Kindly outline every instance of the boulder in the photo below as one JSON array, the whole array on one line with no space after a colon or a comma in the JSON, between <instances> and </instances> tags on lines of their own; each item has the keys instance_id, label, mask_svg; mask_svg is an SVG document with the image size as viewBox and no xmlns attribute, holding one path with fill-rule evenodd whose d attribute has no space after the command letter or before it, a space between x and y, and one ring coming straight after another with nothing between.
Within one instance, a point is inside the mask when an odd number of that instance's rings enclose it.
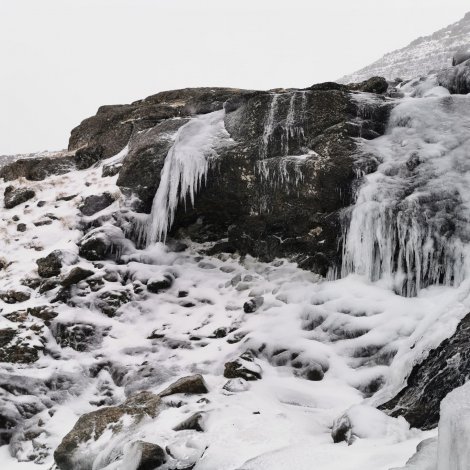
<instances>
[{"instance_id":1,"label":"boulder","mask_svg":"<svg viewBox=\"0 0 470 470\"><path fill-rule=\"evenodd\" d=\"M4 292L0 292L0 299L4 301L6 303L11 304L18 303L26 301L30 299L31 295L28 291L18 290L9 290Z\"/></svg>"},{"instance_id":2,"label":"boulder","mask_svg":"<svg viewBox=\"0 0 470 470\"><path fill-rule=\"evenodd\" d=\"M147 285L147 291L154 293L159 293L163 291L167 290L173 285L174 279L172 275L168 274L163 275L158 277L153 277L148 280Z\"/></svg>"},{"instance_id":3,"label":"boulder","mask_svg":"<svg viewBox=\"0 0 470 470\"><path fill-rule=\"evenodd\" d=\"M115 435L129 430L145 416L156 417L160 409L160 397L149 392L141 392L129 398L119 406L107 407L82 415L72 429L64 438L54 453L54 459L59 469L64 470L74 470L78 468L82 470L90 470L97 467L94 462L99 453L100 447L93 445L107 429L111 428ZM132 418L132 424L118 424L126 414ZM150 461L152 453L150 448L140 450L146 450Z\"/></svg>"},{"instance_id":4,"label":"boulder","mask_svg":"<svg viewBox=\"0 0 470 470\"><path fill-rule=\"evenodd\" d=\"M393 398L379 407L392 416L402 416L414 427L424 429L432 429L438 425L440 414L440 404L446 395L456 388L462 386L470 375L470 314L467 314L460 322L454 334L449 338L445 340L436 348L430 351L426 358L420 363L414 366L407 380L405 387Z\"/></svg>"},{"instance_id":5,"label":"boulder","mask_svg":"<svg viewBox=\"0 0 470 470\"><path fill-rule=\"evenodd\" d=\"M7 181L11 181L20 178L24 178L33 181L40 181L51 175L59 175L67 173L75 169L74 159L73 154L66 152L55 152L57 153L43 154L39 156L30 158L20 158L0 168L0 177Z\"/></svg>"},{"instance_id":6,"label":"boulder","mask_svg":"<svg viewBox=\"0 0 470 470\"><path fill-rule=\"evenodd\" d=\"M77 266L73 268L65 275L61 281L61 285L64 287L69 287L80 282L85 279L93 275L94 271Z\"/></svg>"},{"instance_id":7,"label":"boulder","mask_svg":"<svg viewBox=\"0 0 470 470\"><path fill-rule=\"evenodd\" d=\"M173 430L175 431L192 430L200 432L204 432L204 420L205 416L203 412L199 412L194 414L176 426Z\"/></svg>"},{"instance_id":8,"label":"boulder","mask_svg":"<svg viewBox=\"0 0 470 470\"><path fill-rule=\"evenodd\" d=\"M368 93L383 94L387 92L389 85L385 78L381 77L372 77L360 83L349 84L347 87L351 90L355 91L359 91Z\"/></svg>"},{"instance_id":9,"label":"boulder","mask_svg":"<svg viewBox=\"0 0 470 470\"><path fill-rule=\"evenodd\" d=\"M100 211L104 209L110 205L115 201L115 197L109 192L105 192L98 195L93 195L86 197L82 204L79 207L79 209L83 215L87 216L91 216Z\"/></svg>"},{"instance_id":10,"label":"boulder","mask_svg":"<svg viewBox=\"0 0 470 470\"><path fill-rule=\"evenodd\" d=\"M44 349L44 345L36 342L36 345L30 338L29 340L22 337L21 331L9 328L5 328L0 330L0 362L23 364L29 364L38 360L40 350Z\"/></svg>"},{"instance_id":11,"label":"boulder","mask_svg":"<svg viewBox=\"0 0 470 470\"><path fill-rule=\"evenodd\" d=\"M254 362L254 357L248 350L238 358L225 364L224 373L224 377L231 379L240 378L249 381L251 381L262 379L261 368L259 365Z\"/></svg>"},{"instance_id":12,"label":"boulder","mask_svg":"<svg viewBox=\"0 0 470 470\"><path fill-rule=\"evenodd\" d=\"M161 447L156 444L140 441L136 441L131 447L129 453L132 458L132 464L135 465L135 459L137 455L138 462L135 468L137 470L153 470L162 466L166 461L166 453Z\"/></svg>"},{"instance_id":13,"label":"boulder","mask_svg":"<svg viewBox=\"0 0 470 470\"><path fill-rule=\"evenodd\" d=\"M264 303L264 299L261 295L261 297L255 297L244 303L243 308L244 312L247 313L253 313L259 309Z\"/></svg>"},{"instance_id":14,"label":"boulder","mask_svg":"<svg viewBox=\"0 0 470 470\"><path fill-rule=\"evenodd\" d=\"M201 375L197 374L195 375L181 378L161 392L159 394L160 397L164 397L175 394L179 393L188 394L204 394L209 392L208 387Z\"/></svg>"},{"instance_id":15,"label":"boulder","mask_svg":"<svg viewBox=\"0 0 470 470\"><path fill-rule=\"evenodd\" d=\"M108 290L100 294L96 302L97 307L106 315L110 317L114 317L118 309L123 305L127 303L131 300L132 296L130 292L124 288L120 290Z\"/></svg>"},{"instance_id":16,"label":"boulder","mask_svg":"<svg viewBox=\"0 0 470 470\"><path fill-rule=\"evenodd\" d=\"M16 207L16 206L25 202L35 197L35 193L32 189L26 188L19 188L15 189L12 185L7 186L4 192L4 205L6 209L10 209Z\"/></svg>"},{"instance_id":17,"label":"boulder","mask_svg":"<svg viewBox=\"0 0 470 470\"><path fill-rule=\"evenodd\" d=\"M453 67L442 70L437 75L438 84L448 89L451 94L466 94L470 93L470 60L467 61Z\"/></svg>"},{"instance_id":18,"label":"boulder","mask_svg":"<svg viewBox=\"0 0 470 470\"><path fill-rule=\"evenodd\" d=\"M95 145L82 148L78 149L75 154L74 158L77 169L81 170L86 169L90 167L102 159L104 151L104 147L101 145Z\"/></svg>"},{"instance_id":19,"label":"boulder","mask_svg":"<svg viewBox=\"0 0 470 470\"><path fill-rule=\"evenodd\" d=\"M61 271L62 265L62 255L59 250L55 250L45 257L44 258L40 258L36 261L38 268L38 273L41 277L46 278L50 278L59 275Z\"/></svg>"},{"instance_id":20,"label":"boulder","mask_svg":"<svg viewBox=\"0 0 470 470\"><path fill-rule=\"evenodd\" d=\"M133 251L133 246L131 242L127 240L122 230L118 227L107 224L92 230L81 239L78 244L79 248L79 255L84 258L90 261L100 261L109 258L116 258L122 254L125 254L129 250Z\"/></svg>"},{"instance_id":21,"label":"boulder","mask_svg":"<svg viewBox=\"0 0 470 470\"><path fill-rule=\"evenodd\" d=\"M100 340L97 329L94 325L82 323L59 322L55 322L52 329L52 333L57 342L58 345L63 348L68 347L80 352L91 350Z\"/></svg>"}]
</instances>

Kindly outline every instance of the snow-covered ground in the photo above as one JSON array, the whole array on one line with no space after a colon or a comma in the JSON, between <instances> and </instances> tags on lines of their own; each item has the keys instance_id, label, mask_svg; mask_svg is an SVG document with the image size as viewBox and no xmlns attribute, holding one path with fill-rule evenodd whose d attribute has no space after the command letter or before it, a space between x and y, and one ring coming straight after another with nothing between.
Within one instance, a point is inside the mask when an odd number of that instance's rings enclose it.
<instances>
[{"instance_id":1,"label":"snow-covered ground","mask_svg":"<svg viewBox=\"0 0 470 470\"><path fill-rule=\"evenodd\" d=\"M432 348L453 333L460 319L470 310L470 280L464 262L447 287L417 283L415 298L398 295L397 283L418 268L425 274L434 272L436 260L429 255L429 232L442 218L442 211L432 210L421 226L420 212L431 196L446 190L452 175L453 213L466 220L467 167L462 159L467 147L467 97L452 97L431 82L402 90L408 94L394 110L388 134L368 144L381 162L378 171L364 180L346 237L344 279L326 281L284 259L265 264L252 258L226 254L211 256L204 254L208 246L187 242L187 249L171 251L175 244L151 243L141 251L127 241L118 261L91 262L79 257L77 243L83 234L79 226L99 220L111 230L113 213L129 209L116 184L116 177L102 177L102 166L120 160L121 154L92 168L34 182L14 181L15 187L24 186L35 190L34 198L0 214L0 251L8 266L0 272L1 291L18 290L31 296L18 304L1 303L0 329L14 329L22 346L39 349L39 359L31 364L0 364L0 375L29 393L2 390L0 400L5 410L21 403L38 411L24 423L24 433L0 449L2 470L50 469L53 451L80 416L102 406L118 404L137 391L150 390L158 393L181 376L202 373L210 389L205 397L166 398L158 418L142 422L133 432L132 438L156 443L197 470L301 469L342 470L384 470L405 465L420 441L437 435L437 430L425 432L410 428L403 418L391 418L374 408L401 390L412 367ZM24 280L36 277L36 260L58 249L64 254L63 275L72 263L95 273L72 289L68 303L52 303L56 316L49 325L26 311L53 301L60 287L39 294ZM166 207L164 224L155 227L151 240L163 239L178 197L170 184L183 180L191 198L205 175L206 160L202 157L188 170L173 149L169 154L177 180L166 174L167 187L158 192L154 209ZM94 216L84 217L78 208L86 197L108 191L116 201ZM112 463L109 433L99 438L100 459L94 468L132 470L125 460ZM332 426L347 410L356 440L334 444L331 436ZM413 232L411 237L382 216L399 208L405 209ZM87 335L82 346L61 341L60 326L86 328ZM204 412L204 432L173 430L176 425L196 412ZM224 378L224 364L236 360L246 369L249 380ZM410 265L398 271L390 266L399 236L416 245L403 245L401 256ZM213 113L194 125L206 128L208 138L221 133L219 116ZM190 156L194 156L192 124L178 134ZM458 249L467 232L459 226L447 248L465 258ZM153 294L145 285L166 277L173 281L165 291ZM115 312L105 314L106 295L111 292L121 305ZM17 232L17 223L27 224L25 232ZM254 306L251 313L243 306L252 299ZM0 184L1 196L8 183ZM415 168L423 169L416 178Z\"/></svg>"},{"instance_id":2,"label":"snow-covered ground","mask_svg":"<svg viewBox=\"0 0 470 470\"><path fill-rule=\"evenodd\" d=\"M70 380L62 400L31 418L40 422L40 433L34 440L16 443L17 457L25 462L34 457L45 468L51 467L51 453L81 414L96 409L98 405L119 403L129 394L146 388L158 392L176 378L197 372L203 374L210 387L207 403L188 400L178 408L168 406L155 421L139 429L139 438L172 447L190 458L207 448L196 469L310 468L313 461L323 469L384 469L405 464L419 441L435 433L410 430L403 419L371 420L361 423L362 437L351 445L333 443L330 433L334 420L350 407L362 403L375 404L392 396L402 385L407 373L423 352L447 337L467 310L468 283L456 288L433 287L422 291L417 298L405 298L391 292L386 281L373 283L355 274L341 280L327 282L283 259L267 264L230 255L200 256L201 246L192 245L184 252L174 253L158 242L145 250L128 252L125 265L109 261L94 264L81 259L80 266L94 270L97 278L106 273L114 273L96 293L83 281L72 298L75 308L60 303L53 308L59 314L54 322L89 324L105 334L85 352L59 347L49 330L36 317L19 324L3 318L1 327L24 328L24 336L32 336L32 326L39 323L46 351L34 365L1 365L2 373L43 380L62 373ZM1 214L1 249L10 264L2 274L2 289L24 288L19 281L37 270L35 260L55 249L67 250L73 260L81 233L75 228L79 215L77 206L85 196L105 190L120 196L114 178L101 178L101 167L49 178L43 182L22 182L36 191L36 198ZM255 358L246 365L261 373L262 380L237 383L232 392L225 389L224 364L250 350ZM111 290L127 290L132 300L121 307L113 319L106 316L96 307L100 293ZM171 428L195 411L207 411L206 433L186 431L183 437ZM167 292L155 295L135 288L167 272L176 279ZM44 304L45 297L30 289L31 299L19 305L2 305L2 315ZM2 447L3 469L41 468L35 463L19 463ZM255 313L244 313L243 304L251 298L263 296L264 302ZM119 197L114 204L93 217L104 216L126 202ZM115 370L125 370L125 379L117 386L111 375ZM57 217L50 225L34 226L51 212ZM20 235L16 229L15 214L29 229ZM320 371L324 376L322 380L308 380L310 371ZM89 371L109 362L93 378ZM12 401L29 399L10 395L2 397ZM76 193L71 201L56 200ZM47 203L37 207L38 200Z\"/></svg>"}]
</instances>

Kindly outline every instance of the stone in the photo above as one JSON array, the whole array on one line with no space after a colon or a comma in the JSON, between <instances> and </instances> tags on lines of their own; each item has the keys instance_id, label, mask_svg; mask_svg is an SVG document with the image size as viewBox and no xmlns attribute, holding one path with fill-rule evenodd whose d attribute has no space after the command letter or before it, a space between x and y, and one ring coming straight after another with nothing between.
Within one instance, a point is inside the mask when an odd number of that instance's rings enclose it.
<instances>
[{"instance_id":1,"label":"stone","mask_svg":"<svg viewBox=\"0 0 470 470\"><path fill-rule=\"evenodd\" d=\"M92 446L92 442L97 440L103 433L106 429L111 428L114 434L118 434L124 431L123 426L118 424L121 419L126 415L132 416L134 424L138 422L145 416L155 418L158 414L160 410L160 397L149 392L141 392L132 396L119 406L104 407L92 412L82 415L76 423L73 428L64 438L54 453L54 459L57 465L60 470L74 470L78 468L82 470L91 470L93 466L93 462L96 455ZM81 448L84 443L87 447L86 454L81 451ZM152 452L148 452L148 456L152 456ZM141 467L144 469L148 467Z\"/></svg>"},{"instance_id":2,"label":"stone","mask_svg":"<svg viewBox=\"0 0 470 470\"><path fill-rule=\"evenodd\" d=\"M100 145L96 145L78 149L75 154L75 162L77 169L81 170L86 169L90 167L94 164L101 160L103 156L104 148Z\"/></svg>"},{"instance_id":3,"label":"stone","mask_svg":"<svg viewBox=\"0 0 470 470\"><path fill-rule=\"evenodd\" d=\"M95 344L99 341L96 328L94 325L82 323L71 323L55 322L52 329L52 333L58 344L61 348L69 347L80 352L92 350Z\"/></svg>"},{"instance_id":4,"label":"stone","mask_svg":"<svg viewBox=\"0 0 470 470\"><path fill-rule=\"evenodd\" d=\"M38 157L26 158L20 158L0 168L0 177L7 181L11 181L20 178L24 178L31 181L40 181L51 175L59 175L67 173L75 169L74 158L72 154L68 152L57 152L53 153L47 153Z\"/></svg>"},{"instance_id":5,"label":"stone","mask_svg":"<svg viewBox=\"0 0 470 470\"><path fill-rule=\"evenodd\" d=\"M10 209L16 207L16 206L25 202L35 197L35 193L32 189L24 188L19 188L15 189L12 185L7 186L4 192L4 205L6 209Z\"/></svg>"},{"instance_id":6,"label":"stone","mask_svg":"<svg viewBox=\"0 0 470 470\"><path fill-rule=\"evenodd\" d=\"M56 317L57 317L58 313L53 310L51 306L47 305L42 306L30 307L26 309L28 314L40 319L47 323L51 321Z\"/></svg>"},{"instance_id":7,"label":"stone","mask_svg":"<svg viewBox=\"0 0 470 470\"><path fill-rule=\"evenodd\" d=\"M250 381L258 380L262 378L260 366L254 362L254 358L252 354L247 351L238 358L233 361L227 362L224 369L224 377L231 379L240 378L245 380Z\"/></svg>"},{"instance_id":8,"label":"stone","mask_svg":"<svg viewBox=\"0 0 470 470\"><path fill-rule=\"evenodd\" d=\"M20 303L26 301L30 299L31 295L29 292L25 291L11 290L7 290L9 291L1 292L0 295L0 299L9 304Z\"/></svg>"},{"instance_id":9,"label":"stone","mask_svg":"<svg viewBox=\"0 0 470 470\"><path fill-rule=\"evenodd\" d=\"M200 412L194 414L187 419L182 422L172 429L175 431L192 430L200 432L204 432L204 420L205 414Z\"/></svg>"},{"instance_id":10,"label":"stone","mask_svg":"<svg viewBox=\"0 0 470 470\"><path fill-rule=\"evenodd\" d=\"M264 299L261 295L260 297L256 297L244 303L243 308L244 312L247 313L253 313L257 311L263 304L264 303Z\"/></svg>"},{"instance_id":11,"label":"stone","mask_svg":"<svg viewBox=\"0 0 470 470\"><path fill-rule=\"evenodd\" d=\"M50 278L59 275L61 271L62 265L62 255L59 250L55 250L45 257L44 258L40 258L36 261L38 268L38 273L41 277L46 278Z\"/></svg>"},{"instance_id":12,"label":"stone","mask_svg":"<svg viewBox=\"0 0 470 470\"><path fill-rule=\"evenodd\" d=\"M179 393L188 394L204 394L209 392L208 387L201 375L197 374L195 375L181 378L158 394L162 398L167 396Z\"/></svg>"},{"instance_id":13,"label":"stone","mask_svg":"<svg viewBox=\"0 0 470 470\"><path fill-rule=\"evenodd\" d=\"M166 461L166 454L164 450L158 445L142 441L137 441L132 444L131 451L132 455L139 455L139 461L136 467L135 466L136 470L153 470L162 466Z\"/></svg>"},{"instance_id":14,"label":"stone","mask_svg":"<svg viewBox=\"0 0 470 470\"><path fill-rule=\"evenodd\" d=\"M20 232L25 232L27 228L27 227L25 223L19 223L17 226L17 231Z\"/></svg>"},{"instance_id":15,"label":"stone","mask_svg":"<svg viewBox=\"0 0 470 470\"><path fill-rule=\"evenodd\" d=\"M105 192L98 195L93 195L86 197L82 204L79 207L79 209L83 215L87 216L91 216L100 211L104 209L113 203L115 199L113 195L109 192Z\"/></svg>"},{"instance_id":16,"label":"stone","mask_svg":"<svg viewBox=\"0 0 470 470\"><path fill-rule=\"evenodd\" d=\"M353 443L352 425L350 420L347 414L345 414L335 421L331 433L332 438L334 443L338 443L344 441L345 441L349 444Z\"/></svg>"},{"instance_id":17,"label":"stone","mask_svg":"<svg viewBox=\"0 0 470 470\"><path fill-rule=\"evenodd\" d=\"M118 309L123 305L127 303L131 300L132 296L130 292L125 289L120 290L114 290L106 291L99 295L96 304L99 309L106 315L110 317L114 317Z\"/></svg>"},{"instance_id":18,"label":"stone","mask_svg":"<svg viewBox=\"0 0 470 470\"><path fill-rule=\"evenodd\" d=\"M438 84L448 89L451 94L466 94L470 93L470 59L465 62L461 63L457 66L445 69L439 72L437 75Z\"/></svg>"},{"instance_id":19,"label":"stone","mask_svg":"<svg viewBox=\"0 0 470 470\"><path fill-rule=\"evenodd\" d=\"M36 346L30 344L28 340L23 338L17 334L21 331L8 328L0 329L0 362L23 364L29 364L38 360L39 356L39 350L43 349L43 346L36 345Z\"/></svg>"},{"instance_id":20,"label":"stone","mask_svg":"<svg viewBox=\"0 0 470 470\"><path fill-rule=\"evenodd\" d=\"M225 384L224 383L223 389L229 392L235 393L249 390L250 386L248 382L245 379L241 378L236 378L228 380Z\"/></svg>"},{"instance_id":21,"label":"stone","mask_svg":"<svg viewBox=\"0 0 470 470\"><path fill-rule=\"evenodd\" d=\"M349 84L348 87L351 90L364 92L369 93L383 94L387 92L389 86L387 81L382 77L372 77L362 82L353 84Z\"/></svg>"},{"instance_id":22,"label":"stone","mask_svg":"<svg viewBox=\"0 0 470 470\"><path fill-rule=\"evenodd\" d=\"M454 334L449 338L445 340L436 348L430 351L427 357L413 367L404 388L393 398L378 408L396 417L402 416L414 427L422 429L431 429L437 426L440 415L440 403L448 393L464 384L470 374L470 314L467 314L459 323Z\"/></svg>"},{"instance_id":23,"label":"stone","mask_svg":"<svg viewBox=\"0 0 470 470\"><path fill-rule=\"evenodd\" d=\"M172 286L174 279L170 274L165 274L158 277L153 277L148 280L147 285L147 291L154 293L159 293L163 291L167 290Z\"/></svg>"},{"instance_id":24,"label":"stone","mask_svg":"<svg viewBox=\"0 0 470 470\"><path fill-rule=\"evenodd\" d=\"M92 230L81 239L78 244L80 256L90 261L100 261L111 258L117 259L118 255L124 254L128 250L134 250L133 246L131 242L127 240L122 230L118 227L109 224L105 224Z\"/></svg>"},{"instance_id":25,"label":"stone","mask_svg":"<svg viewBox=\"0 0 470 470\"><path fill-rule=\"evenodd\" d=\"M61 285L64 287L69 287L80 282L85 279L93 275L94 275L94 271L88 269L82 268L77 266L73 268L65 275L61 281Z\"/></svg>"}]
</instances>

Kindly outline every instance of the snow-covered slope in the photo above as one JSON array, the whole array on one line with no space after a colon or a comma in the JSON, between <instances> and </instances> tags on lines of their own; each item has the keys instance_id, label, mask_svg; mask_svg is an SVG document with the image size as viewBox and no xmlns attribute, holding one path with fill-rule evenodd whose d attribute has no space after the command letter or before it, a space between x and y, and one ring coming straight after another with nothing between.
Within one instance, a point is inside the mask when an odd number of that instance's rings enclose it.
<instances>
[{"instance_id":1,"label":"snow-covered slope","mask_svg":"<svg viewBox=\"0 0 470 470\"><path fill-rule=\"evenodd\" d=\"M393 80L397 78L408 79L427 74L428 72L441 69L452 64L452 57L457 51L470 48L470 13L467 13L463 19L428 36L418 38L405 47L401 49L388 53L375 62L364 68L343 77L338 82L347 83L360 82L374 76L381 76L389 80Z\"/></svg>"}]
</instances>

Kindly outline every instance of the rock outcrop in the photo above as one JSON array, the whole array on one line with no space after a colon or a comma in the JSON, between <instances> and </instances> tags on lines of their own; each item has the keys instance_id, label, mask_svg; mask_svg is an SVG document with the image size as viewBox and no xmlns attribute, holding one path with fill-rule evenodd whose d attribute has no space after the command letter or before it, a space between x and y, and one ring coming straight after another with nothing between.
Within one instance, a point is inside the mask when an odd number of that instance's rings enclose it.
<instances>
[{"instance_id":1,"label":"rock outcrop","mask_svg":"<svg viewBox=\"0 0 470 470\"><path fill-rule=\"evenodd\" d=\"M354 88L375 93L376 100L368 100L366 113L361 96L344 86L330 83L317 85L305 90L278 90L259 92L231 89L190 89L161 93L130 105L102 107L94 117L86 120L72 132L69 149L100 147L100 159L122 152L122 165L119 169L118 185L128 198L136 195L133 210L149 213L158 186L166 157L179 130L195 115L225 109L224 124L232 143L217 150L218 154L193 205L181 201L170 234L175 237L188 236L194 240L216 242L227 239L223 244L216 244L212 251L236 251L269 260L281 256L287 256L297 261L303 266L324 275L340 261L338 242L340 234L338 212L352 202L352 189L358 168L368 158L358 158L361 151L356 138L373 138L384 132L390 106L380 94L389 86L383 79L376 78ZM366 168L373 168L373 162L367 162ZM137 240L143 235L139 228Z\"/></svg>"},{"instance_id":2,"label":"rock outcrop","mask_svg":"<svg viewBox=\"0 0 470 470\"><path fill-rule=\"evenodd\" d=\"M394 398L379 407L393 416L402 416L409 422L411 426L423 429L431 429L437 426L440 413L440 403L449 392L465 383L470 375L470 313L462 319L453 335L441 343L437 348L432 350L424 360L413 368L407 380L407 384Z\"/></svg>"}]
</instances>

